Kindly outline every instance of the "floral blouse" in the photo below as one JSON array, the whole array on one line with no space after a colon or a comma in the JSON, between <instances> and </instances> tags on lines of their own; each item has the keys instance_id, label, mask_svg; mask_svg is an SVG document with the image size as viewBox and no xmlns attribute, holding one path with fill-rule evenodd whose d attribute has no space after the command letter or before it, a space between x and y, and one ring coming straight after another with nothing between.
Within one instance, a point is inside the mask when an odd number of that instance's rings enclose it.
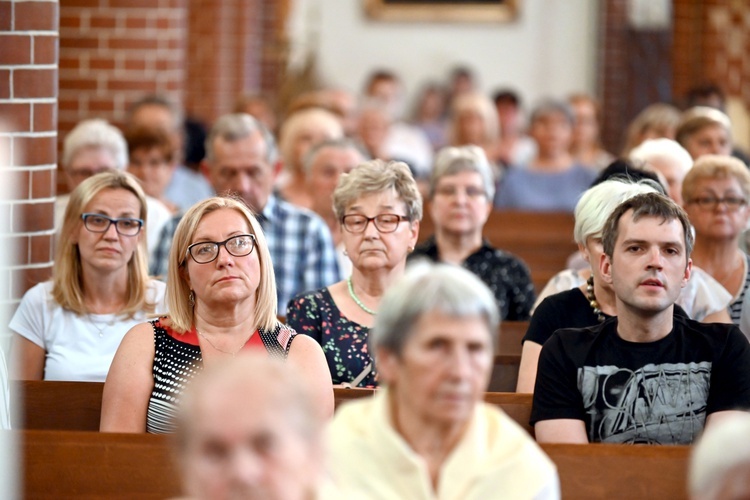
<instances>
[{"instance_id":1,"label":"floral blouse","mask_svg":"<svg viewBox=\"0 0 750 500\"><path fill-rule=\"evenodd\" d=\"M299 333L312 337L322 346L334 384L351 383L374 360L369 351L368 339L370 329L352 321L343 316L334 302L328 288L324 288L298 296L288 305L286 321L288 325ZM377 387L377 375L373 364L371 372L358 384L358 387Z\"/></svg>"}]
</instances>

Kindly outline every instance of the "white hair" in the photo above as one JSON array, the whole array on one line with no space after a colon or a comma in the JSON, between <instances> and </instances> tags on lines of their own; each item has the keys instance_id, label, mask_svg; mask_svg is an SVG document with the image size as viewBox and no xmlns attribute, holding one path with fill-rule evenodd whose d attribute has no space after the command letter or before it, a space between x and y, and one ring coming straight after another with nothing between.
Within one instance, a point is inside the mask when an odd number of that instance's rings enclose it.
<instances>
[{"instance_id":1,"label":"white hair","mask_svg":"<svg viewBox=\"0 0 750 500\"><path fill-rule=\"evenodd\" d=\"M693 159L686 149L677 142L667 138L659 138L657 139L650 139L645 141L630 152L629 157L630 160L650 164L655 160L665 160L680 166L681 170L685 173L693 166Z\"/></svg>"},{"instance_id":2,"label":"white hair","mask_svg":"<svg viewBox=\"0 0 750 500\"><path fill-rule=\"evenodd\" d=\"M442 177L459 173L465 171L475 172L481 175L484 190L488 200L493 200L495 192L495 181L493 169L491 167L484 151L481 147L474 145L454 147L446 147L441 149L436 155L430 181L430 198L434 196L437 184Z\"/></svg>"},{"instance_id":3,"label":"white hair","mask_svg":"<svg viewBox=\"0 0 750 500\"><path fill-rule=\"evenodd\" d=\"M750 414L744 412L731 415L708 427L693 449L691 454L688 478L688 488L690 497L695 499L712 500L719 498L723 487L730 481L732 476L736 476L739 468L750 471L750 447L745 445L750 439Z\"/></svg>"},{"instance_id":4,"label":"white hair","mask_svg":"<svg viewBox=\"0 0 750 500\"><path fill-rule=\"evenodd\" d=\"M574 238L577 244L585 245L588 238L593 237L601 238L606 221L619 204L637 195L647 193L661 193L653 181L646 179L635 182L626 177L615 177L594 186L585 191L576 205L575 212Z\"/></svg>"},{"instance_id":5,"label":"white hair","mask_svg":"<svg viewBox=\"0 0 750 500\"><path fill-rule=\"evenodd\" d=\"M110 124L106 121L101 119L91 119L82 121L72 130L68 133L64 141L62 160L62 164L65 168L69 167L75 156L82 150L88 148L104 149L110 153L115 162L115 167L119 170L124 170L128 163L127 144L120 130Z\"/></svg>"}]
</instances>

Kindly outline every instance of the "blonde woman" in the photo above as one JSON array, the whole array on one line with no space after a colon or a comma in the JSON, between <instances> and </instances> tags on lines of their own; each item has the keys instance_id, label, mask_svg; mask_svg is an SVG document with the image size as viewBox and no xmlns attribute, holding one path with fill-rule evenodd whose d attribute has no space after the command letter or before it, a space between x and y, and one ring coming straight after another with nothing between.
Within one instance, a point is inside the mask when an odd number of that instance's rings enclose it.
<instances>
[{"instance_id":1,"label":"blonde woman","mask_svg":"<svg viewBox=\"0 0 750 500\"><path fill-rule=\"evenodd\" d=\"M322 351L314 341L279 323L276 316L277 300L274 272L265 236L250 209L236 198L213 197L196 204L183 217L176 230L170 253L167 280L169 316L135 326L127 335L118 350L104 388L102 407L101 430L111 432L135 432L168 433L174 431L174 420L182 391L204 366L222 363L246 350L263 352L296 365L313 391L320 416L327 417L333 413L333 390Z\"/></svg>"},{"instance_id":2,"label":"blonde woman","mask_svg":"<svg viewBox=\"0 0 750 500\"><path fill-rule=\"evenodd\" d=\"M108 171L86 179L71 194L58 240L52 280L36 285L26 293L10 324L10 329L14 332L13 371L15 378L35 380L103 381L122 338L131 327L153 315L165 312L163 283L148 279L145 228L147 213L145 196L137 180L125 172Z\"/></svg>"}]
</instances>

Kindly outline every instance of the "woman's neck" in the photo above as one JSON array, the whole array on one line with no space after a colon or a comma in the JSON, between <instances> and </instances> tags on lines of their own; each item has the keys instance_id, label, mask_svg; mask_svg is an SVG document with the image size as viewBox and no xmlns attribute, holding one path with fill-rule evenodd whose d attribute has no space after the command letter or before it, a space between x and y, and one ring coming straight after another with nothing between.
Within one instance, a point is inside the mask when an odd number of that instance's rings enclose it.
<instances>
[{"instance_id":1,"label":"woman's neck","mask_svg":"<svg viewBox=\"0 0 750 500\"><path fill-rule=\"evenodd\" d=\"M312 198L307 188L305 177L303 172L296 171L290 174L288 183L281 189L281 193L286 200L298 206L310 209L312 206Z\"/></svg>"},{"instance_id":2,"label":"woman's neck","mask_svg":"<svg viewBox=\"0 0 750 500\"><path fill-rule=\"evenodd\" d=\"M107 314L118 313L122 310L127 300L128 282L128 268L109 273L101 273L89 268L84 264L82 275L82 286L84 298L84 302L89 313L98 314Z\"/></svg>"},{"instance_id":3,"label":"woman's neck","mask_svg":"<svg viewBox=\"0 0 750 500\"><path fill-rule=\"evenodd\" d=\"M205 303L197 300L194 311L194 324L197 330L205 334L232 334L244 332L250 333L256 329L255 306L255 297L254 295L238 303L227 304L223 303Z\"/></svg>"},{"instance_id":4,"label":"woman's neck","mask_svg":"<svg viewBox=\"0 0 750 500\"><path fill-rule=\"evenodd\" d=\"M531 165L532 169L550 172L562 172L567 170L573 166L573 160L570 154L564 150L560 152L550 152L549 154L539 155L534 159Z\"/></svg>"},{"instance_id":5,"label":"woman's neck","mask_svg":"<svg viewBox=\"0 0 750 500\"><path fill-rule=\"evenodd\" d=\"M715 271L721 271L730 269L736 265L737 257L742 254L738 247L738 239L735 238L730 240L714 241L703 239L697 239L691 257L694 264L711 274Z\"/></svg>"},{"instance_id":6,"label":"woman's neck","mask_svg":"<svg viewBox=\"0 0 750 500\"><path fill-rule=\"evenodd\" d=\"M481 230L467 233L461 233L448 231L437 229L435 233L435 240L439 253L440 261L456 264L461 264L482 245L482 235Z\"/></svg>"},{"instance_id":7,"label":"woman's neck","mask_svg":"<svg viewBox=\"0 0 750 500\"><path fill-rule=\"evenodd\" d=\"M351 280L356 296L368 305L372 303L378 304L384 293L390 285L403 275L405 263L392 269L360 270L355 267L352 270Z\"/></svg>"},{"instance_id":8,"label":"woman's neck","mask_svg":"<svg viewBox=\"0 0 750 500\"><path fill-rule=\"evenodd\" d=\"M597 280L595 277L594 282L594 297L598 305L598 308L605 314L611 316L617 316L616 296L613 289L605 285L601 279ZM586 282L592 274L592 270L584 270L579 272L580 275ZM590 300L589 295L588 297L587 283L583 283L579 288L586 297Z\"/></svg>"}]
</instances>

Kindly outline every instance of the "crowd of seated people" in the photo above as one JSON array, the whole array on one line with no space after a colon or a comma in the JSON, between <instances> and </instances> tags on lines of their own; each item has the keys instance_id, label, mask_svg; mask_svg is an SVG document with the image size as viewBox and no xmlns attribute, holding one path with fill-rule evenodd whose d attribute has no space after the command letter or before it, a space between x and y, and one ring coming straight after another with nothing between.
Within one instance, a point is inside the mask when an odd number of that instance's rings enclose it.
<instances>
[{"instance_id":1,"label":"crowd of seated people","mask_svg":"<svg viewBox=\"0 0 750 500\"><path fill-rule=\"evenodd\" d=\"M182 114L169 99L149 95L131 105L122 132L102 120L86 120L67 135L61 165L72 193L59 197L55 264L52 279L28 290L10 324L14 337L9 370L15 379L105 381L100 430L113 432L184 433L183 455L202 452L187 436L209 432L210 413L227 404L224 414L241 413L242 403L224 392L241 368L219 372L231 358L254 354L280 372L279 391L299 390L283 377L304 378L308 401L295 411L316 415L309 424L309 460L321 461L319 428L333 415L333 387L381 387L373 398L350 406L333 418L331 444L333 478L342 490L429 498L430 493L482 498L493 487L521 497L556 498L560 490L554 466L522 431L479 402L490 377L500 321L527 321L516 392L534 394L532 421L539 442L691 444L703 429L750 405L750 331L740 330L750 323L750 258L740 247L750 216L750 172L733 154L730 120L721 110L699 105L682 112L662 102L643 109L623 135L625 156L657 181L635 181L627 174L597 184L596 176L615 159L598 138L603 117L595 99L584 94L540 101L526 120L518 93L505 88L491 97L480 90L471 71L454 71L449 82L426 85L411 122L404 120L405 90L397 73L378 69L369 76L360 97L333 86L303 95L284 114L262 96L243 96L233 113L219 117L207 132L206 154L196 171L184 166ZM537 295L524 258L492 246L483 231L494 210L574 213L580 267L564 269ZM380 452L402 462L410 477L396 489ZM250 377L231 391L254 393L270 379ZM309 474L308 492L328 485L317 469ZM431 219L434 235L419 235L423 213ZM183 390L187 410L205 416L180 417ZM285 406L266 389L257 398ZM215 409L199 400L223 395ZM205 368L207 380L188 395ZM487 442L480 454L473 446L478 438ZM186 476L186 483L200 483L198 473Z\"/></svg>"}]
</instances>

